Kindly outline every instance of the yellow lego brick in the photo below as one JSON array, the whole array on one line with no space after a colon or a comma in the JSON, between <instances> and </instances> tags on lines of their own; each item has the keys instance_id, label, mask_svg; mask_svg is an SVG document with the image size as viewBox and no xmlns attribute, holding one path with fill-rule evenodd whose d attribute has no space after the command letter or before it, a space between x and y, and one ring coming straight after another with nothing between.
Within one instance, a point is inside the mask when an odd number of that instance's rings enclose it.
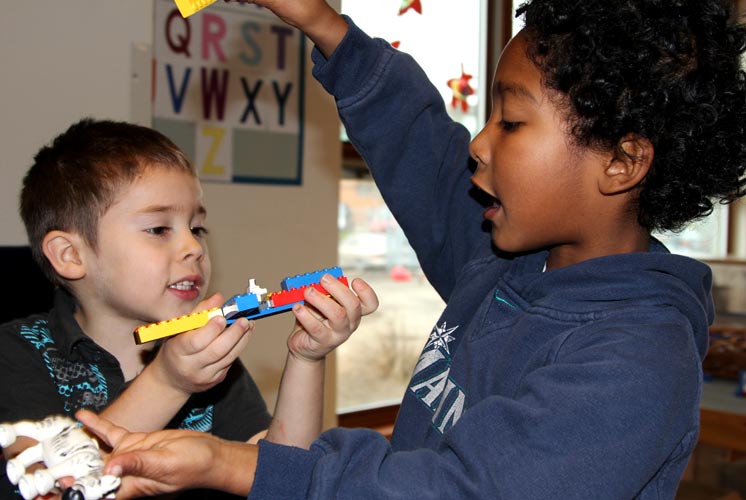
<instances>
[{"instance_id":1,"label":"yellow lego brick","mask_svg":"<svg viewBox=\"0 0 746 500\"><path fill-rule=\"evenodd\" d=\"M183 18L186 18L190 16L200 10L217 1L218 0L174 0Z\"/></svg>"},{"instance_id":2,"label":"yellow lego brick","mask_svg":"<svg viewBox=\"0 0 746 500\"><path fill-rule=\"evenodd\" d=\"M139 327L134 332L135 340L137 344L141 344L168 337L203 326L209 321L209 319L217 314L222 314L222 309L218 307L211 309L202 311L171 319Z\"/></svg>"}]
</instances>

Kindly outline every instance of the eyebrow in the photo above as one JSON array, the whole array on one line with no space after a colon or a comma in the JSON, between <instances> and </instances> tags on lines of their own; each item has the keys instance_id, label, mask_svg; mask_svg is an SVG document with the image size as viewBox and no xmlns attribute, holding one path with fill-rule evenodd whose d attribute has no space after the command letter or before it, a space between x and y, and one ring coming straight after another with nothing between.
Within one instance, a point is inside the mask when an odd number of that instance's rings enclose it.
<instances>
[{"instance_id":1,"label":"eyebrow","mask_svg":"<svg viewBox=\"0 0 746 500\"><path fill-rule=\"evenodd\" d=\"M161 213L165 213L176 210L177 208L173 206L169 205L150 205L137 212L142 214ZM202 205L200 205L195 213L198 215L205 215L207 212L206 208Z\"/></svg>"},{"instance_id":2,"label":"eyebrow","mask_svg":"<svg viewBox=\"0 0 746 500\"><path fill-rule=\"evenodd\" d=\"M517 97L529 99L533 102L538 104L538 101L528 88L520 84L501 81L495 81L493 85L492 92L493 96L505 95L506 94L511 94Z\"/></svg>"}]
</instances>

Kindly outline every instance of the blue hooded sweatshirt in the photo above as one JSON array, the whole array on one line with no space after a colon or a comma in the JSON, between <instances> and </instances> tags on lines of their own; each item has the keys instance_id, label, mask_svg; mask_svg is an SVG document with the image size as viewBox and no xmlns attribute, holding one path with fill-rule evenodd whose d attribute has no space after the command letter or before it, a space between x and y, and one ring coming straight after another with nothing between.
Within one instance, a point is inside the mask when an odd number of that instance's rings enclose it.
<instances>
[{"instance_id":1,"label":"blue hooded sweatshirt","mask_svg":"<svg viewBox=\"0 0 746 500\"><path fill-rule=\"evenodd\" d=\"M482 225L482 206L470 195L469 132L448 117L442 98L413 60L382 40L369 38L348 19L351 30L328 61L314 49L314 75L333 96L350 138L367 163L387 203L409 239L431 284L446 302L446 308L429 335L403 399L391 442L369 429L335 429L325 432L308 451L261 441L252 499L633 499L672 499L698 437L701 364L707 349L708 328L713 318L710 269L698 261L669 253L664 246L652 238L649 252L605 256L543 273L547 252L513 256L499 255Z\"/></svg>"}]
</instances>

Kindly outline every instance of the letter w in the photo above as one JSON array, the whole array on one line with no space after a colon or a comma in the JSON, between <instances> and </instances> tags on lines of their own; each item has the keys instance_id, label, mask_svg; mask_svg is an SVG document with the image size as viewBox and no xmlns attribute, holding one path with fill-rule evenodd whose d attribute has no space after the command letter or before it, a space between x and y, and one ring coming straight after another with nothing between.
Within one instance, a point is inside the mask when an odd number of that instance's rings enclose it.
<instances>
[{"instance_id":1,"label":"letter w","mask_svg":"<svg viewBox=\"0 0 746 500\"><path fill-rule=\"evenodd\" d=\"M205 120L209 120L211 116L212 104L214 99L216 109L217 119L222 121L224 116L229 76L228 70L223 70L222 75L218 76L218 69L211 69L208 80L207 68L201 68L202 91L203 117Z\"/></svg>"}]
</instances>

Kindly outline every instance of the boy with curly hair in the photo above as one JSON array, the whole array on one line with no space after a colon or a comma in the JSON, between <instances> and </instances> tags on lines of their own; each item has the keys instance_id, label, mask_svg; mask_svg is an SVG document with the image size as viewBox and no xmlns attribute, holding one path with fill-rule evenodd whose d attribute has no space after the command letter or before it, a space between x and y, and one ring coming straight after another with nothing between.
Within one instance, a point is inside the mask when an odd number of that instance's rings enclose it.
<instances>
[{"instance_id":1,"label":"boy with curly hair","mask_svg":"<svg viewBox=\"0 0 746 500\"><path fill-rule=\"evenodd\" d=\"M702 369L713 312L710 269L701 262L671 253L651 235L654 230L673 230L744 194L746 159L746 81L739 62L746 43L746 30L733 20L730 2L723 0L531 0L519 8L526 26L503 51L492 84L492 112L482 131L471 142L467 131L449 119L441 96L410 57L367 35L320 0L255 0L307 34L315 43L314 74L335 98L342 121L419 258L427 277L447 303L425 346L405 394L390 443L372 431L336 429L323 434L308 451L262 442L235 448L208 437L198 443L172 435L132 435L87 412L79 417L115 446L108 470L127 474L120 496L136 494L157 479L163 491L189 486L196 476L208 484L255 498L616 498L673 498L698 435ZM197 450L215 458L208 469L190 458Z\"/></svg>"}]
</instances>

